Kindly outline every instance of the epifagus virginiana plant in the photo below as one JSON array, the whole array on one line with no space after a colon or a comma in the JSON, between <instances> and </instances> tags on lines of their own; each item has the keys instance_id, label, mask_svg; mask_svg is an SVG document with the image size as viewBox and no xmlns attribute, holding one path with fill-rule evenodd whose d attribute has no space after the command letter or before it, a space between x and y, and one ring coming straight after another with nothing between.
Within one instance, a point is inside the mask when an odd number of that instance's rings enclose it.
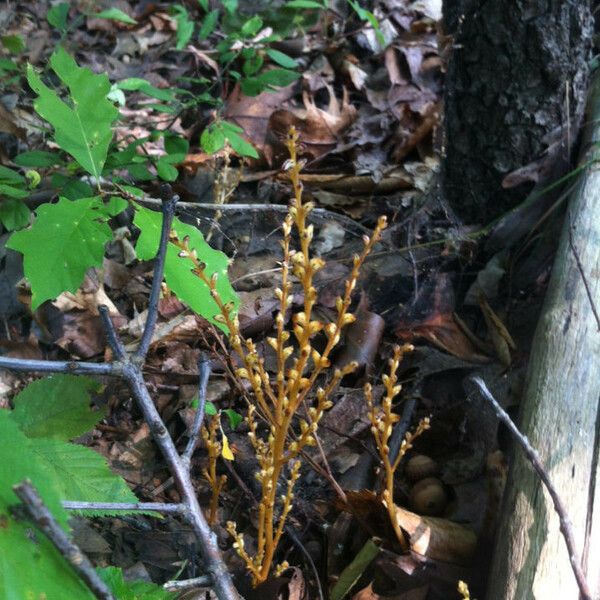
<instances>
[{"instance_id":1,"label":"epifagus virginiana plant","mask_svg":"<svg viewBox=\"0 0 600 600\"><path fill-rule=\"evenodd\" d=\"M256 585L266 580L272 567L275 552L284 530L286 519L292 507L294 487L299 476L300 464L298 457L303 448L315 444L315 434L324 411L332 406L332 395L342 378L356 368L355 362L331 371L330 355L339 342L343 328L355 320L349 309L361 266L380 238L387 221L381 217L371 237L364 237L363 251L354 257L351 272L345 284L344 294L336 300L336 317L331 323L324 323L313 315L318 293L313 284L314 277L325 265L323 259L310 255L314 227L306 223L314 204L302 201L301 164L297 157L298 133L291 129L287 142L290 158L286 165L292 185L294 196L283 224L281 283L275 294L280 303L276 321L276 335L266 340L276 352L277 372L273 380L269 375L253 341L242 337L238 320L232 305L222 301L216 289L217 278L206 276L204 266L184 240L174 240L181 250L180 256L194 260L196 275L208 285L221 313L214 318L227 327L231 345L243 366L236 371L236 376L249 382L255 402L249 406L246 418L250 438L259 466L256 476L260 484L261 496L258 507L257 548L253 556L245 548L243 538L232 521L227 524L237 552L244 561ZM301 285L304 296L303 309L292 317L291 332L286 327L286 314L292 306L292 281L294 277ZM313 343L315 336L321 332L325 334L325 347L320 352ZM296 250L291 249L293 229L298 233L300 247ZM258 424L259 418L267 424L266 434ZM320 375L327 375L324 383L317 383ZM278 486L284 479L283 494Z\"/></svg>"}]
</instances>

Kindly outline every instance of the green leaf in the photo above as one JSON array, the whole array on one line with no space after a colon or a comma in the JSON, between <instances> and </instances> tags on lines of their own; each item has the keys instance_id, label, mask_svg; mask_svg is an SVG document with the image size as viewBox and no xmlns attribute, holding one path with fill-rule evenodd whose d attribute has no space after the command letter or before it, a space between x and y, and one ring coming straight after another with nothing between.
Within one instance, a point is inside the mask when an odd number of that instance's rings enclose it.
<instances>
[{"instance_id":1,"label":"green leaf","mask_svg":"<svg viewBox=\"0 0 600 600\"><path fill-rule=\"evenodd\" d=\"M167 248L165 264L165 280L169 288L194 311L226 332L226 326L213 318L219 313L218 307L211 295L209 289L192 271L194 264L190 258L179 257L180 249L170 241ZM172 226L180 240L189 235L189 248L196 251L199 260L205 264L205 272L208 278L216 273L218 277L216 285L218 293L224 303L232 302L237 309L239 300L230 283L227 275L228 259L225 254L210 247L205 241L200 231L195 227L183 223L176 217ZM159 243L162 219L161 213L137 205L134 223L141 231L136 247L138 258L145 260L153 259L156 255Z\"/></svg>"},{"instance_id":2,"label":"green leaf","mask_svg":"<svg viewBox=\"0 0 600 600\"><path fill-rule=\"evenodd\" d=\"M208 154L214 154L223 148L225 143L225 136L221 128L220 129L215 122L206 128L202 133L200 139L200 143L203 150Z\"/></svg>"},{"instance_id":3,"label":"green leaf","mask_svg":"<svg viewBox=\"0 0 600 600\"><path fill-rule=\"evenodd\" d=\"M264 58L260 55L258 53L254 53L251 57L244 61L242 69L243 73L247 76L251 76L258 72L262 67L264 62Z\"/></svg>"},{"instance_id":4,"label":"green leaf","mask_svg":"<svg viewBox=\"0 0 600 600\"><path fill-rule=\"evenodd\" d=\"M225 9L230 16L233 16L236 12L238 8L238 0L222 0L222 4Z\"/></svg>"},{"instance_id":5,"label":"green leaf","mask_svg":"<svg viewBox=\"0 0 600 600\"><path fill-rule=\"evenodd\" d=\"M219 19L219 12L216 8L207 14L204 18L201 25L198 37L199 40L203 40L207 39L210 34L214 31Z\"/></svg>"},{"instance_id":6,"label":"green leaf","mask_svg":"<svg viewBox=\"0 0 600 600\"><path fill-rule=\"evenodd\" d=\"M66 29L68 13L69 11L69 3L64 2L53 7L48 11L47 16L47 20L49 24L57 29L62 32Z\"/></svg>"},{"instance_id":7,"label":"green leaf","mask_svg":"<svg viewBox=\"0 0 600 600\"><path fill-rule=\"evenodd\" d=\"M13 54L19 54L25 50L25 43L22 37L18 35L7 35L0 38L3 46Z\"/></svg>"},{"instance_id":8,"label":"green leaf","mask_svg":"<svg viewBox=\"0 0 600 600\"><path fill-rule=\"evenodd\" d=\"M213 416L217 414L218 412L213 402L209 401L207 401L205 405L205 414L209 416ZM198 408L198 400L195 400L196 404L195 408Z\"/></svg>"},{"instance_id":9,"label":"green leaf","mask_svg":"<svg viewBox=\"0 0 600 600\"><path fill-rule=\"evenodd\" d=\"M116 88L127 91L139 91L148 96L164 101L171 101L174 97L174 92L170 89L163 89L157 88L149 83L147 80L140 78L128 78L117 83Z\"/></svg>"},{"instance_id":10,"label":"green leaf","mask_svg":"<svg viewBox=\"0 0 600 600\"><path fill-rule=\"evenodd\" d=\"M189 142L185 138L175 135L166 135L164 140L165 150L169 155L175 155L182 156L182 160L188 152L189 148Z\"/></svg>"},{"instance_id":11,"label":"green leaf","mask_svg":"<svg viewBox=\"0 0 600 600\"><path fill-rule=\"evenodd\" d=\"M287 69L293 69L299 66L298 65L297 61L280 51L270 48L266 49L266 53L274 62Z\"/></svg>"},{"instance_id":12,"label":"green leaf","mask_svg":"<svg viewBox=\"0 0 600 600\"><path fill-rule=\"evenodd\" d=\"M258 77L259 81L265 85L277 87L284 87L291 84L300 77L300 73L286 69L275 68L261 73Z\"/></svg>"},{"instance_id":13,"label":"green leaf","mask_svg":"<svg viewBox=\"0 0 600 600\"><path fill-rule=\"evenodd\" d=\"M238 134L243 131L240 127L226 121L222 121L221 124L224 134L235 152L242 156L246 156L254 158L258 158L259 156L256 150L252 145Z\"/></svg>"},{"instance_id":14,"label":"green leaf","mask_svg":"<svg viewBox=\"0 0 600 600\"><path fill-rule=\"evenodd\" d=\"M30 64L27 68L27 76L29 84L38 97L34 104L36 111L54 127L54 138L57 144L74 158L85 170L96 178L100 177L113 133L111 125L118 115L118 111L106 97L110 90L110 83L106 74L96 75L88 69L78 67L73 58L62 48L58 48L50 59L50 64L57 75L69 88L72 107L62 101L55 92L46 86Z\"/></svg>"},{"instance_id":15,"label":"green leaf","mask_svg":"<svg viewBox=\"0 0 600 600\"><path fill-rule=\"evenodd\" d=\"M13 418L28 438L44 437L66 441L77 437L89 430L105 415L102 411L93 411L90 406L91 402L90 392L97 392L101 386L92 379L70 375L57 374L49 377L33 381L14 398Z\"/></svg>"},{"instance_id":16,"label":"green leaf","mask_svg":"<svg viewBox=\"0 0 600 600\"><path fill-rule=\"evenodd\" d=\"M70 566L43 534L32 528L28 522L15 519L8 508L19 502L11 487L29 478L37 489L45 503L61 525L66 529L68 516L61 504L55 475L47 469L47 463L39 460L33 449L37 441L28 439L12 420L10 411L0 410L0 465L0 560L0 598L13 599L30 598L37 599L42 598L68 600L93 600L94 596L84 584L79 580Z\"/></svg>"},{"instance_id":17,"label":"green leaf","mask_svg":"<svg viewBox=\"0 0 600 600\"><path fill-rule=\"evenodd\" d=\"M227 416L231 429L235 430L239 424L243 421L242 415L235 411L231 409L224 409L222 412Z\"/></svg>"},{"instance_id":18,"label":"green leaf","mask_svg":"<svg viewBox=\"0 0 600 600\"><path fill-rule=\"evenodd\" d=\"M173 7L175 14L175 19L177 24L176 39L177 40L176 47L177 51L183 49L187 44L191 38L194 28L194 23L190 20L188 12L184 6L178 4Z\"/></svg>"},{"instance_id":19,"label":"green leaf","mask_svg":"<svg viewBox=\"0 0 600 600\"><path fill-rule=\"evenodd\" d=\"M288 8L324 9L328 7L314 0L291 0L284 5L287 9Z\"/></svg>"},{"instance_id":20,"label":"green leaf","mask_svg":"<svg viewBox=\"0 0 600 600\"><path fill-rule=\"evenodd\" d=\"M101 18L121 22L126 24L135 25L137 24L137 21L132 18L120 9L116 8L110 8L94 15L93 14L94 18Z\"/></svg>"},{"instance_id":21,"label":"green leaf","mask_svg":"<svg viewBox=\"0 0 600 600\"><path fill-rule=\"evenodd\" d=\"M110 470L104 458L100 454L89 448L55 439L47 439L41 438L32 447L32 451L40 462L46 463L48 471L54 475L58 482L57 487L60 497L71 501L88 502L138 502L138 499L121 477ZM95 516L117 514L115 511L95 509L91 511L80 511L86 514ZM124 514L122 510L117 513Z\"/></svg>"},{"instance_id":22,"label":"green leaf","mask_svg":"<svg viewBox=\"0 0 600 600\"><path fill-rule=\"evenodd\" d=\"M261 17L257 15L254 15L243 24L240 30L241 35L247 38L251 38L255 36L260 30L263 24L263 21Z\"/></svg>"},{"instance_id":23,"label":"green leaf","mask_svg":"<svg viewBox=\"0 0 600 600\"><path fill-rule=\"evenodd\" d=\"M17 165L24 167L32 167L43 168L62 164L62 160L58 154L44 151L35 150L33 151L24 152L16 156L13 160Z\"/></svg>"},{"instance_id":24,"label":"green leaf","mask_svg":"<svg viewBox=\"0 0 600 600\"><path fill-rule=\"evenodd\" d=\"M177 169L169 162L168 157L161 157L156 163L156 169L159 176L162 180L171 182L176 180L179 174Z\"/></svg>"},{"instance_id":25,"label":"green leaf","mask_svg":"<svg viewBox=\"0 0 600 600\"><path fill-rule=\"evenodd\" d=\"M209 0L198 0L198 3L205 12L207 12L209 8Z\"/></svg>"},{"instance_id":26,"label":"green leaf","mask_svg":"<svg viewBox=\"0 0 600 600\"><path fill-rule=\"evenodd\" d=\"M36 309L44 301L55 298L64 291L76 292L88 268L102 265L105 244L112 238L112 232L106 221L115 214L108 210L97 197L85 198L74 201L61 197L57 204L45 204L36 209L37 218L29 229L13 233L6 246L24 254L24 271L32 287L32 309Z\"/></svg>"},{"instance_id":27,"label":"green leaf","mask_svg":"<svg viewBox=\"0 0 600 600\"><path fill-rule=\"evenodd\" d=\"M125 581L122 570L116 567L97 568L99 574L102 579L109 587L118 600L173 600L175 597L175 593L166 591L160 586L149 582L141 581Z\"/></svg>"},{"instance_id":28,"label":"green leaf","mask_svg":"<svg viewBox=\"0 0 600 600\"><path fill-rule=\"evenodd\" d=\"M6 167L0 165L0 182L12 184L19 184L24 183L25 180L21 174L13 170Z\"/></svg>"},{"instance_id":29,"label":"green leaf","mask_svg":"<svg viewBox=\"0 0 600 600\"><path fill-rule=\"evenodd\" d=\"M350 591L364 572L368 566L380 552L380 547L370 538L363 546L350 564L346 567L333 587L330 596L330 600L342 600Z\"/></svg>"},{"instance_id":30,"label":"green leaf","mask_svg":"<svg viewBox=\"0 0 600 600\"><path fill-rule=\"evenodd\" d=\"M29 192L23 189L17 188L6 184L0 183L0 196L4 195L14 199L22 199L28 196Z\"/></svg>"},{"instance_id":31,"label":"green leaf","mask_svg":"<svg viewBox=\"0 0 600 600\"><path fill-rule=\"evenodd\" d=\"M8 231L11 231L25 227L29 222L32 214L26 204L19 199L9 198L8 199L0 200L0 221Z\"/></svg>"}]
</instances>

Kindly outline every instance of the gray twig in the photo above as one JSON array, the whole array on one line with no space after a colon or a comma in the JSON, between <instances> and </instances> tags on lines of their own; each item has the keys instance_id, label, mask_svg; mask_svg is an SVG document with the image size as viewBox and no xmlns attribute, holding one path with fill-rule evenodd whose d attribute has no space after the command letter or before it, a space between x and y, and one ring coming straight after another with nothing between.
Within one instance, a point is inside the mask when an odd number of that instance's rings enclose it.
<instances>
[{"instance_id":1,"label":"gray twig","mask_svg":"<svg viewBox=\"0 0 600 600\"><path fill-rule=\"evenodd\" d=\"M0 368L18 372L60 373L78 375L102 376L123 377L122 371L120 363L87 363L75 361L47 361L0 356Z\"/></svg>"},{"instance_id":2,"label":"gray twig","mask_svg":"<svg viewBox=\"0 0 600 600\"><path fill-rule=\"evenodd\" d=\"M198 398L198 406L192 426L190 430L188 442L181 458L185 465L189 468L190 462L199 440L201 427L203 423L205 413L207 386L211 371L210 363L205 353L201 352L198 362L199 375Z\"/></svg>"},{"instance_id":3,"label":"gray twig","mask_svg":"<svg viewBox=\"0 0 600 600\"><path fill-rule=\"evenodd\" d=\"M115 511L124 511L133 512L137 511L144 512L159 512L165 514L183 514L186 510L185 504L167 503L137 502L131 503L97 502L62 501L62 506L67 510L80 511L84 510Z\"/></svg>"},{"instance_id":4,"label":"gray twig","mask_svg":"<svg viewBox=\"0 0 600 600\"><path fill-rule=\"evenodd\" d=\"M193 588L206 587L212 586L212 580L210 576L206 575L192 579L178 580L169 581L162 586L165 590L173 592L177 591L181 591Z\"/></svg>"},{"instance_id":5,"label":"gray twig","mask_svg":"<svg viewBox=\"0 0 600 600\"><path fill-rule=\"evenodd\" d=\"M44 503L39 494L30 481L26 480L19 484L13 486L13 490L22 502L29 517L54 545L58 551L69 563L77 574L86 584L95 597L101 600L116 600L108 587L100 577L89 560L76 544L72 542Z\"/></svg>"},{"instance_id":6,"label":"gray twig","mask_svg":"<svg viewBox=\"0 0 600 600\"><path fill-rule=\"evenodd\" d=\"M170 232L176 205L179 199L176 194L170 198L163 201L162 206L163 217L161 231L160 241L154 265L153 278L148 307L146 322L140 343L134 355L136 361L141 363L145 358L152 340L158 316L158 306L165 265L165 260ZM171 193L169 188L167 193Z\"/></svg>"},{"instance_id":7,"label":"gray twig","mask_svg":"<svg viewBox=\"0 0 600 600\"><path fill-rule=\"evenodd\" d=\"M554 507L559 519L560 529L566 544L572 569L580 591L581 600L594 600L581 565L581 558L576 548L575 540L572 523L568 515L567 510L542 463L537 451L532 447L527 437L521 433L510 417L502 408L493 396L482 379L476 376L470 376L470 380L475 383L483 397L492 405L498 417L507 427L524 452L551 497Z\"/></svg>"},{"instance_id":8,"label":"gray twig","mask_svg":"<svg viewBox=\"0 0 600 600\"><path fill-rule=\"evenodd\" d=\"M104 305L98 306L98 310L106 335L108 344L117 360L123 359L126 355L126 351L121 341L118 336L113 323L110 317L108 307Z\"/></svg>"}]
</instances>

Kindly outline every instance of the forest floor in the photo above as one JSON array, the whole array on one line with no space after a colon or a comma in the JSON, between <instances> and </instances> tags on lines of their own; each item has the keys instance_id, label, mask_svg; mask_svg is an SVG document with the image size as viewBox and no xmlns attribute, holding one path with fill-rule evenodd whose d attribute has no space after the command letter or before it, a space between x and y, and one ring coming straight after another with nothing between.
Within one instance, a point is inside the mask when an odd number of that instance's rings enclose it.
<instances>
[{"instance_id":1,"label":"forest floor","mask_svg":"<svg viewBox=\"0 0 600 600\"><path fill-rule=\"evenodd\" d=\"M332 361L340 367L355 360L359 368L342 380L318 428L319 447L305 450L288 529L277 550L277 563L286 560L292 568L246 594L246 598L301 598L426 600L459 598L458 580L467 581L475 597L483 597L494 536L494 525L506 472L506 435L467 379L478 374L509 413L517 408L531 340L552 261L547 258L524 271L506 251L487 252L482 243L488 224L462 225L437 193L446 41L439 33L440 1L385 0L374 16L341 1L335 10L318 10L312 2L228 10L233 4L118 2L108 3L133 19L131 23L116 13L98 19L94 3L55 4L50 14L46 2L9 2L0 8L3 47L0 51L0 164L11 167L20 152L56 149L35 116L32 94L20 69L27 63L44 70L52 53L61 42L78 64L110 78L120 109L115 142L140 141L138 152L149 160L123 176L151 198L160 198L161 176L182 199L176 215L201 230L209 242L230 257L229 278L240 299L239 320L243 335L254 339L270 376L277 375L277 358L265 339L275 332L278 303L273 292L280 284L282 223L292 190L286 174L286 137L290 126L298 130L304 199L315 203L313 253L327 262L316 278L316 317L328 323L364 237L384 214L390 224L362 268L352 307L357 320L347 327ZM214 526L226 563L238 582L246 575L224 523L234 521L251 549L256 535L256 462L244 421L248 391L233 374L236 366L225 337L166 290L159 304L159 321L144 370L151 394L172 437L183 447L196 410L200 356L209 356L211 373L206 396L214 412L221 411L220 431L234 458L218 460L218 473L226 475ZM32 312L20 262L0 241L0 311L4 324L0 345L6 355L44 359L100 361L110 356L96 305L107 303L128 350L135 348L145 321L153 264L136 259L134 245L138 233L128 212L117 222L119 237L108 245L103 268L90 270L77 294L66 292ZM201 575L194 535L176 518L141 515L75 520L74 539L96 564L121 566L128 575L158 583ZM79 441L101 454L143 502L178 502L180 494L125 386L108 383L96 401L108 410L105 419ZM394 503L417 521L399 524L411 541L403 548L381 502L382 476L363 388L370 381L376 402L384 395L382 380L395 344L412 343L397 372L403 389L393 403L398 441L428 416L430 423L401 461L394 481ZM55 167L47 167L28 205L32 210L69 192L58 187ZM192 460L194 482L203 507L209 504L212 490L202 473L209 462L203 446ZM0 406L4 407L33 377L0 372ZM169 155L165 132L187 141L183 156L167 165L159 159ZM291 313L300 311L305 301L303 287L293 277ZM420 527L429 528L439 540L428 546L410 535ZM362 548L370 558L356 562Z\"/></svg>"}]
</instances>

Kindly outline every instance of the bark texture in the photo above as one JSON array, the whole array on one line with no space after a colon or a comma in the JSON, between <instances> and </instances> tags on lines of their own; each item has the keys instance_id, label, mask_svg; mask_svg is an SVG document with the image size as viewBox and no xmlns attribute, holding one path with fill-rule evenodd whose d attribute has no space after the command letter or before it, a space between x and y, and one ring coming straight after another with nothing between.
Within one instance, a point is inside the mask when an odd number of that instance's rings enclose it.
<instances>
[{"instance_id":1,"label":"bark texture","mask_svg":"<svg viewBox=\"0 0 600 600\"><path fill-rule=\"evenodd\" d=\"M534 339L525 394L522 402L520 428L538 451L568 510L579 551L583 556L583 566L594 597L600 597L600 376L600 329L591 306L600 299L600 172L596 162L586 169L570 201L547 295ZM547 494L520 451L516 450L502 509L492 567L489 579L487 600L547 600L551 598L577 599L579 595L555 512ZM600 160L600 76L595 74L587 118L588 130L583 142L581 161Z\"/></svg>"},{"instance_id":2,"label":"bark texture","mask_svg":"<svg viewBox=\"0 0 600 600\"><path fill-rule=\"evenodd\" d=\"M540 156L561 130L566 154L570 142L576 135L584 104L593 29L589 0L445 0L444 5L445 30L454 37L448 66L445 105L445 154L443 166L443 185L446 198L459 216L467 222L486 222L516 205L528 191L527 185L505 191L500 184L505 176Z\"/></svg>"}]
</instances>

